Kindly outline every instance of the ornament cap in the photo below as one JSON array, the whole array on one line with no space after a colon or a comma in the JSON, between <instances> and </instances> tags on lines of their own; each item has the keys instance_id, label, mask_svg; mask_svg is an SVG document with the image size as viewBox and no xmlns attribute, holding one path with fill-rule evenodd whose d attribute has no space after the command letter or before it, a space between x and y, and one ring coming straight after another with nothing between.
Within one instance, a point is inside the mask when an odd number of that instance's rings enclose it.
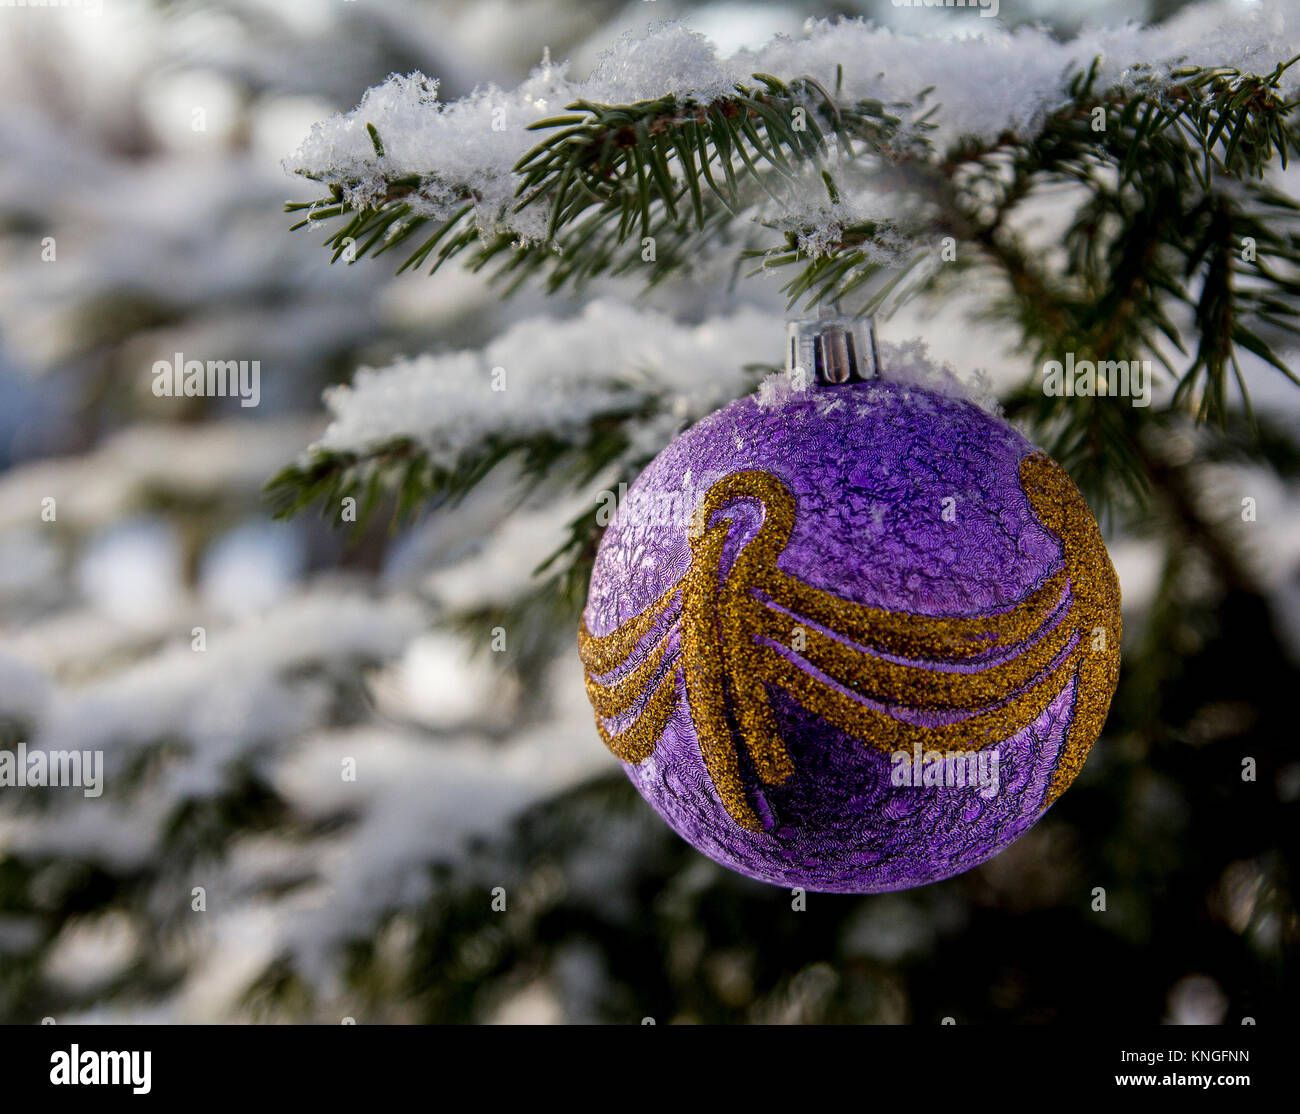
<instances>
[{"instance_id":1,"label":"ornament cap","mask_svg":"<svg viewBox=\"0 0 1300 1114\"><path fill-rule=\"evenodd\" d=\"M840 313L835 307L822 307L816 315L790 319L787 323L788 340L786 366L790 375L823 384L842 385L878 378L880 373L879 351L873 319L854 317Z\"/></svg>"}]
</instances>

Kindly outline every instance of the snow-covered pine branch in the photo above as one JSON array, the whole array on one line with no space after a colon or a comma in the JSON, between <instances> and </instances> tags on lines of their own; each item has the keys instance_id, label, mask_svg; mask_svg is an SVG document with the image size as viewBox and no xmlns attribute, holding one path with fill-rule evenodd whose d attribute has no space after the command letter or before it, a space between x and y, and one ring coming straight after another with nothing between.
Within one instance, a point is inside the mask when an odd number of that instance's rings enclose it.
<instances>
[{"instance_id":1,"label":"snow-covered pine branch","mask_svg":"<svg viewBox=\"0 0 1300 1114\"><path fill-rule=\"evenodd\" d=\"M61 683L22 659L0 652L0 742L30 767L36 754L102 754L93 800L80 787L61 788L38 810L11 791L0 806L0 840L9 870L10 898L41 908L60 887L92 875L119 894L112 906L71 918L52 939L10 931L5 943L14 974L41 960L64 1005L61 1017L76 1017L102 993L102 977L125 967L159 980L171 1019L248 1015L247 990L288 971L312 1001L336 993L341 949L371 935L393 911L418 907L433 896L432 868L454 869L466 862L468 839L498 833L525 809L579 784L604 766L585 734L586 708L580 681L566 668L547 670L553 714L537 715L503 747L488 747L472 723L447 722L448 702L425 690L479 694L489 684L501 700L496 670L465 658L463 646L446 636L388 666L394 676L376 689L415 689L440 717L432 732L341 711L341 696L357 685L357 665L398 658L427 619L407 596L373 600L359 592L321 584L252 621L212 631L206 653L179 642L155 657L82 685ZM154 932L183 922L186 929L163 950L153 947ZM204 918L184 921L196 895L200 888Z\"/></svg>"},{"instance_id":2,"label":"snow-covered pine branch","mask_svg":"<svg viewBox=\"0 0 1300 1114\"><path fill-rule=\"evenodd\" d=\"M803 40L778 39L765 48L720 59L706 38L678 24L667 24L639 38L628 36L609 50L586 80L569 80L567 65L546 61L513 91L488 86L459 101L440 102L437 81L421 74L395 75L367 92L356 109L320 123L285 165L293 171L342 188L354 209L381 202L393 181L417 176L428 188L409 197L413 211L445 221L471 197L481 225L507 228L524 240L545 231L545 206L512 213L519 178L514 167L538 140L530 125L562 113L570 102L626 106L671 97L682 103L721 101L762 72L788 82L809 75L846 102L914 103L925 88L935 106L933 142L941 151L963 139L993 141L1007 131L1026 138L1071 97L1071 79L1099 58L1098 86L1130 91L1174 81L1188 67L1226 67L1263 75L1300 52L1300 5L1289 3L1246 7L1217 4L1196 5L1160 27L1088 32L1063 43L1041 28L989 33L980 38L942 39L902 35L858 21L818 22ZM383 155L375 152L371 128L382 137ZM1283 86L1284 95L1297 88L1294 77Z\"/></svg>"},{"instance_id":3,"label":"snow-covered pine branch","mask_svg":"<svg viewBox=\"0 0 1300 1114\"><path fill-rule=\"evenodd\" d=\"M734 187L733 177L764 167L782 172L816 157L834 169L865 152L896 161L902 153L942 162L966 147L1033 142L1054 113L1079 100L1079 77L1092 69L1096 100L1119 107L1133 99L1155 104L1195 73L1216 72L1267 75L1300 52L1300 6L1290 1L1230 13L1212 3L1192 8L1161 28L1090 32L1063 44L1039 28L961 40L903 36L856 21L817 23L803 40L779 38L763 49L720 59L706 38L673 23L614 45L586 80L569 80L567 65L547 61L513 91L488 86L458 101L441 102L436 78L397 75L368 91L357 109L319 124L286 166L331 188L331 200L302 208L310 222L356 214L334 239L335 256L349 259L430 233L412 259L434 262L474 245L496 256L507 245L544 245L602 200L601 182L615 174L638 185L618 200L653 225L652 203L689 208L711 186L730 204L753 201L778 223L801 216L804 243L831 243L845 225L893 212L879 186L837 180L830 204L820 175L764 175L767 189L779 178L779 210ZM582 183L556 181L583 145L590 163ZM1289 75L1276 86L1282 101L1296 88ZM554 172L539 181L539 151ZM563 159L537 144L558 142ZM787 117L796 110L805 116L793 126Z\"/></svg>"},{"instance_id":4,"label":"snow-covered pine branch","mask_svg":"<svg viewBox=\"0 0 1300 1114\"><path fill-rule=\"evenodd\" d=\"M590 479L604 470L633 467L655 453L680 429L760 383L760 372L772 370L784 347L784 329L780 319L752 307L696 325L680 324L661 312L598 298L572 318L533 317L519 322L483 348L403 359L383 368L360 368L352 384L327 390L325 399L332 421L319 439L276 482L272 490L287 494L301 491L307 482L330 489L317 495L336 516L343 497L367 490L374 476L396 461L421 483L420 498L459 494L466 478L482 478L484 467L517 453L523 476L536 482L543 476L528 467L529 455L550 455L552 464L577 463L579 468L561 472L567 478ZM933 365L918 346L899 348L885 344L885 376L968 397L991 409L997 403L978 383L963 384L951 370Z\"/></svg>"},{"instance_id":5,"label":"snow-covered pine branch","mask_svg":"<svg viewBox=\"0 0 1300 1114\"><path fill-rule=\"evenodd\" d=\"M721 60L705 39L675 24L618 43L585 81L570 81L565 67L547 62L513 92L490 88L445 105L424 76L396 77L369 92L356 110L318 126L289 166L329 186L329 200L302 208L308 225L340 219L330 242L337 260L408 245L409 265L438 264L463 253L472 268L495 267L513 286L539 276L553 289L639 269L650 285L719 255L752 260L757 270L793 273L783 288L791 303L842 302L848 312L877 313L978 271L989 315L1016 323L1019 346L1038 363L1066 345L1105 359L1148 357L1168 370L1173 404L1225 424L1230 391L1245 390L1238 359L1247 352L1295 378L1275 348L1300 326L1287 284L1300 269L1300 208L1273 184L1272 173L1300 143L1294 115L1300 4L1285 0L1239 12L1225 33L1221 5L1198 5L1158 29L1130 27L1059 42L1040 29L956 41L898 36L857 21L815 24L808 35ZM1140 492L1139 414L1083 406L1031 413L1044 439L1090 494L1104 499L1118 486ZM285 508L338 499L339 461L318 457L316 469L290 471L275 484ZM409 496L465 489L479 474L421 474L408 442L392 442L384 467L407 469ZM1023 217L1049 188L1067 219L1060 244L1027 242ZM597 471L624 450L599 432L589 411L585 430L558 435ZM485 436L478 457L519 448L507 425ZM557 449L549 438L532 462L542 471Z\"/></svg>"}]
</instances>

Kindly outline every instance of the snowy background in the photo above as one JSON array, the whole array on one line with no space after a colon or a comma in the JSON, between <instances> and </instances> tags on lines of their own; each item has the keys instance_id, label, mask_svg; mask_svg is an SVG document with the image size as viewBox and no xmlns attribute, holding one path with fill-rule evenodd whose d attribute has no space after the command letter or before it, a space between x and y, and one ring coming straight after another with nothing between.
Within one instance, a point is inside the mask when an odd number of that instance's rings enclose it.
<instances>
[{"instance_id":1,"label":"snowy background","mask_svg":"<svg viewBox=\"0 0 1300 1114\"><path fill-rule=\"evenodd\" d=\"M1078 784L1031 835L978 872L913 893L861 899L815 896L796 914L788 893L729 875L677 841L637 799L594 733L569 630L512 629L512 654L491 653L490 630L599 492L522 491L509 468L402 533L336 531L310 514L272 522L262 484L313 443L348 449L404 432L445 453L485 421L457 385L481 366L523 367L534 387L494 423L577 424L617 387L671 392L679 422L746 390L745 363L780 362L783 302L775 279L668 284L647 296L632 280L609 280L581 299L524 290L510 300L458 270L394 278L392 257L332 267L315 231L291 232L281 203L318 195L281 164L347 154L337 133L311 131L393 73L426 72L450 102L489 82L513 91L549 53L589 90L634 94L645 73L601 59L622 34L671 17L684 23L654 64L681 68L643 95L770 67L791 46L739 58L814 16L866 14L905 33L967 36L1020 26L1021 48L914 45L903 55L854 38L827 41L866 88L907 89L949 75L952 128L990 131L1033 115L1054 94L1066 61L1105 49L1117 68L1190 49L1201 61L1249 61L1273 40L1256 4L1228 3L1181 18L1176 4L1001 2L1001 19L880 4L694 4L660 0L232 0L226 4L108 0L62 9L0 7L0 745L103 750L106 792L0 789L0 1020L637 1021L1041 1021L1095 1019L1230 1021L1282 1008L1284 956L1297 934L1292 887L1300 774L1287 695L1300 642L1300 491L1267 472L1226 465L1209 473L1198 497L1225 521L1251 495L1259 517L1238 541L1248 586L1172 569L1158 525L1111 539L1124 591L1126 638L1145 646L1146 675L1122 687L1109 728ZM1001 333L969 322L980 291L941 305L909 306L879 328L895 344L918 337L969 382L1004 392L1027 375ZM151 367L178 352L189 358L260 360L262 402L154 397ZM1300 395L1275 373L1248 367L1257 407L1300 434ZM394 158L514 161L512 149L483 153L432 136ZM1255 802L1230 794L1244 752L1261 762ZM1148 32L1097 33L1128 16L1175 21ZM639 431L650 450L674 432L662 420ZM1105 917L1088 907L1094 885L1112 895ZM691 28L717 46L696 59ZM510 895L506 913L491 910L494 886Z\"/></svg>"}]
</instances>

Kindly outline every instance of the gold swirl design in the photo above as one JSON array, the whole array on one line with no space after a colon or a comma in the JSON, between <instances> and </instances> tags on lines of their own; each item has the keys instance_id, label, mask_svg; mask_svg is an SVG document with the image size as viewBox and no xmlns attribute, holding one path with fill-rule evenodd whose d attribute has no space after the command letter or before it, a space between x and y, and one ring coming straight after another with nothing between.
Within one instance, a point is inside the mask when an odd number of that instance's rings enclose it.
<instances>
[{"instance_id":1,"label":"gold swirl design","mask_svg":"<svg viewBox=\"0 0 1300 1114\"><path fill-rule=\"evenodd\" d=\"M705 766L730 816L748 830L763 830L744 789L737 738L762 784L779 785L794 771L769 702L769 686L780 687L810 711L879 750L977 750L1007 738L1034 722L1067 685L1074 681L1074 715L1044 803L1053 803L1077 774L1103 725L1118 677L1121 630L1119 585L1094 518L1066 472L1042 453L1022 460L1018 480L1039 522L1062 542L1062 568L1011 609L977 616L927 616L886 611L849 601L784 574L776 564L794 529L795 497L777 477L761 471L734 472L709 488L693 522L689 571L641 614L601 638L580 627L579 649L601 738L619 758L636 764L651 755L679 702L681 681ZM723 556L731 525L727 508L744 499L760 503L763 522L723 573ZM927 727L863 701L905 710L967 714L951 722ZM670 654L668 634L680 606L679 643ZM622 717L632 721L615 733L604 722ZM965 670L935 668L944 664L965 665Z\"/></svg>"}]
</instances>

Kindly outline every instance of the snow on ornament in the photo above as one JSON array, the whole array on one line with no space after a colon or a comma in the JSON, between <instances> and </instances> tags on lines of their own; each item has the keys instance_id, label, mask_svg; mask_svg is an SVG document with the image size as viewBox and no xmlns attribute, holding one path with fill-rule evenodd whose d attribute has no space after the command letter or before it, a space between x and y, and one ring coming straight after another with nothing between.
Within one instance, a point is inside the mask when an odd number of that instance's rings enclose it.
<instances>
[{"instance_id":1,"label":"snow on ornament","mask_svg":"<svg viewBox=\"0 0 1300 1114\"><path fill-rule=\"evenodd\" d=\"M578 643L599 733L644 798L693 847L735 871L766 882L818 891L864 893L902 889L951 877L993 856L1029 829L1072 782L1102 728L1119 671L1120 589L1095 519L1065 471L1002 420L963 398L879 376L871 326L825 316L791 325L790 382L734 402L692 426L661 453L631 487L604 535L596 557Z\"/></svg>"}]
</instances>

